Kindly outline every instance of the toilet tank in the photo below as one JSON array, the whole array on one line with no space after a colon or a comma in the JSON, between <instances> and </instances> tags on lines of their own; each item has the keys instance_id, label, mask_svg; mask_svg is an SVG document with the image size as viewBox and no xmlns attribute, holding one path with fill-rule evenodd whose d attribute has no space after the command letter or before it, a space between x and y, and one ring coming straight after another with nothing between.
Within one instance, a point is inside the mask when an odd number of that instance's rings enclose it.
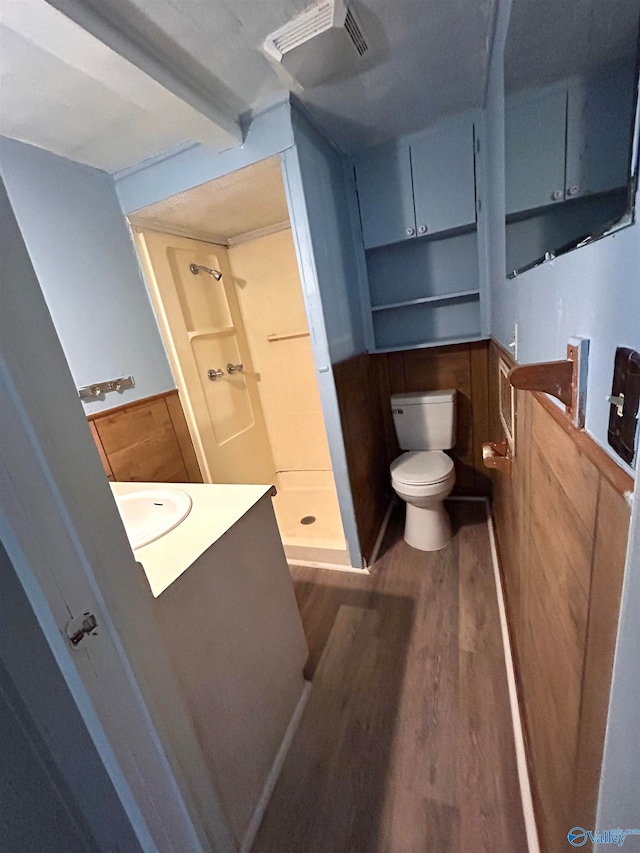
<instances>
[{"instance_id":1,"label":"toilet tank","mask_svg":"<svg viewBox=\"0 0 640 853\"><path fill-rule=\"evenodd\" d=\"M443 450L452 448L455 443L455 406L456 392L453 388L444 390L396 394L391 396L391 406L396 434L402 450Z\"/></svg>"}]
</instances>

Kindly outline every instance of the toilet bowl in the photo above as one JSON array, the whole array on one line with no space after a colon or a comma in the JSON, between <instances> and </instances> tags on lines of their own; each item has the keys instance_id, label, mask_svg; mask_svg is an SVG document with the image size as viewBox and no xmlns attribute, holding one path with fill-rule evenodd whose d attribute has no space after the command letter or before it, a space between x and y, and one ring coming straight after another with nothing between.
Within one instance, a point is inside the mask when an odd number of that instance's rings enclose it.
<instances>
[{"instance_id":1,"label":"toilet bowl","mask_svg":"<svg viewBox=\"0 0 640 853\"><path fill-rule=\"evenodd\" d=\"M455 482L455 473L452 459L439 449L429 451L410 451L401 455L391 465L391 474L392 486L397 495L407 503L407 507L404 538L408 545L416 549L426 551L434 551L443 548L451 539L451 528L449 518L442 501L450 494Z\"/></svg>"}]
</instances>

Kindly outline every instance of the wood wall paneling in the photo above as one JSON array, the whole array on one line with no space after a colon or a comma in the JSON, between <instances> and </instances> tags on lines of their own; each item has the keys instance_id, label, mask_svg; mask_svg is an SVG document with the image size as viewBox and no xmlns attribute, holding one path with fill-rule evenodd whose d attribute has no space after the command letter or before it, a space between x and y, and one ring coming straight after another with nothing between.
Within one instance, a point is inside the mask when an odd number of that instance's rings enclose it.
<instances>
[{"instance_id":1,"label":"wood wall paneling","mask_svg":"<svg viewBox=\"0 0 640 853\"><path fill-rule=\"evenodd\" d=\"M89 421L89 427L101 461L105 475L106 475L108 480L113 481L115 478L105 451L101 441L95 424L93 421Z\"/></svg>"},{"instance_id":2,"label":"wood wall paneling","mask_svg":"<svg viewBox=\"0 0 640 853\"><path fill-rule=\"evenodd\" d=\"M582 826L595 815L596 802L603 752L612 664L615 651L619 608L622 590L629 526L629 508L623 496L603 477L600 482L591 577L591 603L588 620L576 769L574 800L576 818Z\"/></svg>"},{"instance_id":3,"label":"wood wall paneling","mask_svg":"<svg viewBox=\"0 0 640 853\"><path fill-rule=\"evenodd\" d=\"M336 384L348 469L361 548L365 561L370 561L379 530L391 496L391 489L382 438L384 430L379 399L378 377L368 354L364 353L334 365L334 379Z\"/></svg>"},{"instance_id":4,"label":"wood wall paneling","mask_svg":"<svg viewBox=\"0 0 640 853\"><path fill-rule=\"evenodd\" d=\"M456 484L453 494L486 495L490 490L490 480L482 463L482 442L489 440L488 415L488 386L487 382L488 348L487 341L450 346L420 349L371 356L376 366L379 384L379 397L382 413L388 466L400 453L395 434L390 407L390 394L415 391L454 388L457 392L457 426L455 447L450 451L456 467Z\"/></svg>"},{"instance_id":5,"label":"wood wall paneling","mask_svg":"<svg viewBox=\"0 0 640 853\"><path fill-rule=\"evenodd\" d=\"M494 518L519 690L542 849L552 853L565 847L567 830L573 825L593 826L601 762L630 511L621 493L633 486L631 480L588 435L572 426L560 409L542 395L519 390L516 400L516 443L511 478L498 473L493 475ZM489 354L489 425L492 441L504 437L498 413L498 361L501 356L513 365L511 358L492 343Z\"/></svg>"},{"instance_id":6,"label":"wood wall paneling","mask_svg":"<svg viewBox=\"0 0 640 853\"><path fill-rule=\"evenodd\" d=\"M164 482L202 482L201 476L177 391L171 391L89 416L90 427L107 476L116 481Z\"/></svg>"},{"instance_id":7,"label":"wood wall paneling","mask_svg":"<svg viewBox=\"0 0 640 853\"><path fill-rule=\"evenodd\" d=\"M178 392L165 396L165 399L168 412L175 434L187 475L187 482L202 482L202 478L195 452Z\"/></svg>"}]
</instances>

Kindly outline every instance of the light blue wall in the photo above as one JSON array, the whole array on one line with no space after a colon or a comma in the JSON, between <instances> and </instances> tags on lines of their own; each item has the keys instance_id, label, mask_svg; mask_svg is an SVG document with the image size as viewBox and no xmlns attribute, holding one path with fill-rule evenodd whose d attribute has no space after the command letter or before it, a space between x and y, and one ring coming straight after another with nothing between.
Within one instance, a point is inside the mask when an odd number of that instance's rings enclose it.
<instances>
[{"instance_id":1,"label":"light blue wall","mask_svg":"<svg viewBox=\"0 0 640 853\"><path fill-rule=\"evenodd\" d=\"M219 152L197 144L158 161L136 167L125 174L116 175L116 187L123 210L128 213L242 168L284 151L293 145L290 104L286 101L255 116L248 127L242 145Z\"/></svg>"},{"instance_id":2,"label":"light blue wall","mask_svg":"<svg viewBox=\"0 0 640 853\"><path fill-rule=\"evenodd\" d=\"M129 232L110 175L16 141L2 138L0 142L0 168L15 214L77 386L133 374L136 383L134 389L106 394L103 400L85 403L86 413L96 412L162 392L175 387Z\"/></svg>"},{"instance_id":3,"label":"light blue wall","mask_svg":"<svg viewBox=\"0 0 640 853\"><path fill-rule=\"evenodd\" d=\"M615 350L619 345L640 349L640 226L636 224L508 280L505 275L504 213L504 119L503 46L508 24L510 1L500 3L495 44L491 59L487 99L487 119L490 149L488 172L488 184L490 188L489 237L492 336L505 347L513 340L514 324L518 324L518 361L522 364L564 358L569 337L580 336L590 339L589 372L587 389L586 430L622 466L631 471L607 445L609 406L604 399L610 393Z\"/></svg>"},{"instance_id":4,"label":"light blue wall","mask_svg":"<svg viewBox=\"0 0 640 853\"><path fill-rule=\"evenodd\" d=\"M357 203L353 178L346 166L345 158L336 152L294 109L292 117L295 143L302 177L302 184L327 335L331 362L335 363L365 350L365 345L360 298L360 278L365 266L364 251L357 227Z\"/></svg>"}]
</instances>

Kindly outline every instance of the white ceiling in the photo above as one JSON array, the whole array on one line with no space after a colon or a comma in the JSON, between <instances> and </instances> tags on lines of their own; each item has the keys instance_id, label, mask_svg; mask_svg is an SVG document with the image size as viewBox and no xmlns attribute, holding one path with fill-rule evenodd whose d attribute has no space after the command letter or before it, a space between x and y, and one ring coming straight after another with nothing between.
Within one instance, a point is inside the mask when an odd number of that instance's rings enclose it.
<instances>
[{"instance_id":1,"label":"white ceiling","mask_svg":"<svg viewBox=\"0 0 640 853\"><path fill-rule=\"evenodd\" d=\"M233 144L239 117L250 110L259 110L282 98L290 87L260 50L265 37L307 6L309 0L0 0L3 24L0 34L1 132L112 172L194 139L221 149ZM482 104L496 0L352 0L371 48L363 58L360 73L342 81L294 92L315 120L343 150L351 151L424 127L445 116ZM508 52L507 83L511 88L559 75L563 70L587 67L603 57L623 54L637 34L633 12L640 0L514 0Z\"/></svg>"},{"instance_id":2,"label":"white ceiling","mask_svg":"<svg viewBox=\"0 0 640 853\"><path fill-rule=\"evenodd\" d=\"M489 46L496 0L351 0L371 48L362 60L362 71L352 79L295 92L331 137L342 149L354 149L424 127L442 117L482 104ZM259 110L280 98L289 88L260 50L266 36L310 4L310 0L132 0L48 0L54 5L77 18L79 7L89 7L122 29L126 26L127 35L167 64L178 63L185 73L204 88L223 89L228 101L243 110Z\"/></svg>"},{"instance_id":3,"label":"white ceiling","mask_svg":"<svg viewBox=\"0 0 640 853\"><path fill-rule=\"evenodd\" d=\"M193 140L224 148L238 142L196 110L83 30L43 0L3 0L0 4L0 133L38 146L80 162L112 172Z\"/></svg>"},{"instance_id":4,"label":"white ceiling","mask_svg":"<svg viewBox=\"0 0 640 853\"><path fill-rule=\"evenodd\" d=\"M281 99L291 88L333 140L347 151L423 127L442 117L482 103L494 0L352 0L371 48L362 61L362 71L354 78L304 91L286 83L260 49L266 36L308 6L307 0L55 0L0 0L4 27L2 31L2 132L113 172L187 139L202 139L207 127L195 127L151 90L154 81L146 77L146 88L134 79L135 68L129 64L130 79L120 68L121 86L115 87L110 73L99 75L108 49L59 14L58 9L135 63L136 54L167 69L200 95L203 104L211 93L233 121L249 110L259 110ZM44 37L48 32L55 35L53 47ZM76 44L80 32L82 48L66 50ZM34 19L41 23L34 37ZM88 61L95 49L95 62Z\"/></svg>"},{"instance_id":5,"label":"white ceiling","mask_svg":"<svg viewBox=\"0 0 640 853\"><path fill-rule=\"evenodd\" d=\"M224 244L237 242L237 238L252 235L262 229L288 225L289 217L279 158L275 157L258 163L196 187L186 192L178 194L130 214L129 219L132 224L157 230L167 229L176 233Z\"/></svg>"}]
</instances>

